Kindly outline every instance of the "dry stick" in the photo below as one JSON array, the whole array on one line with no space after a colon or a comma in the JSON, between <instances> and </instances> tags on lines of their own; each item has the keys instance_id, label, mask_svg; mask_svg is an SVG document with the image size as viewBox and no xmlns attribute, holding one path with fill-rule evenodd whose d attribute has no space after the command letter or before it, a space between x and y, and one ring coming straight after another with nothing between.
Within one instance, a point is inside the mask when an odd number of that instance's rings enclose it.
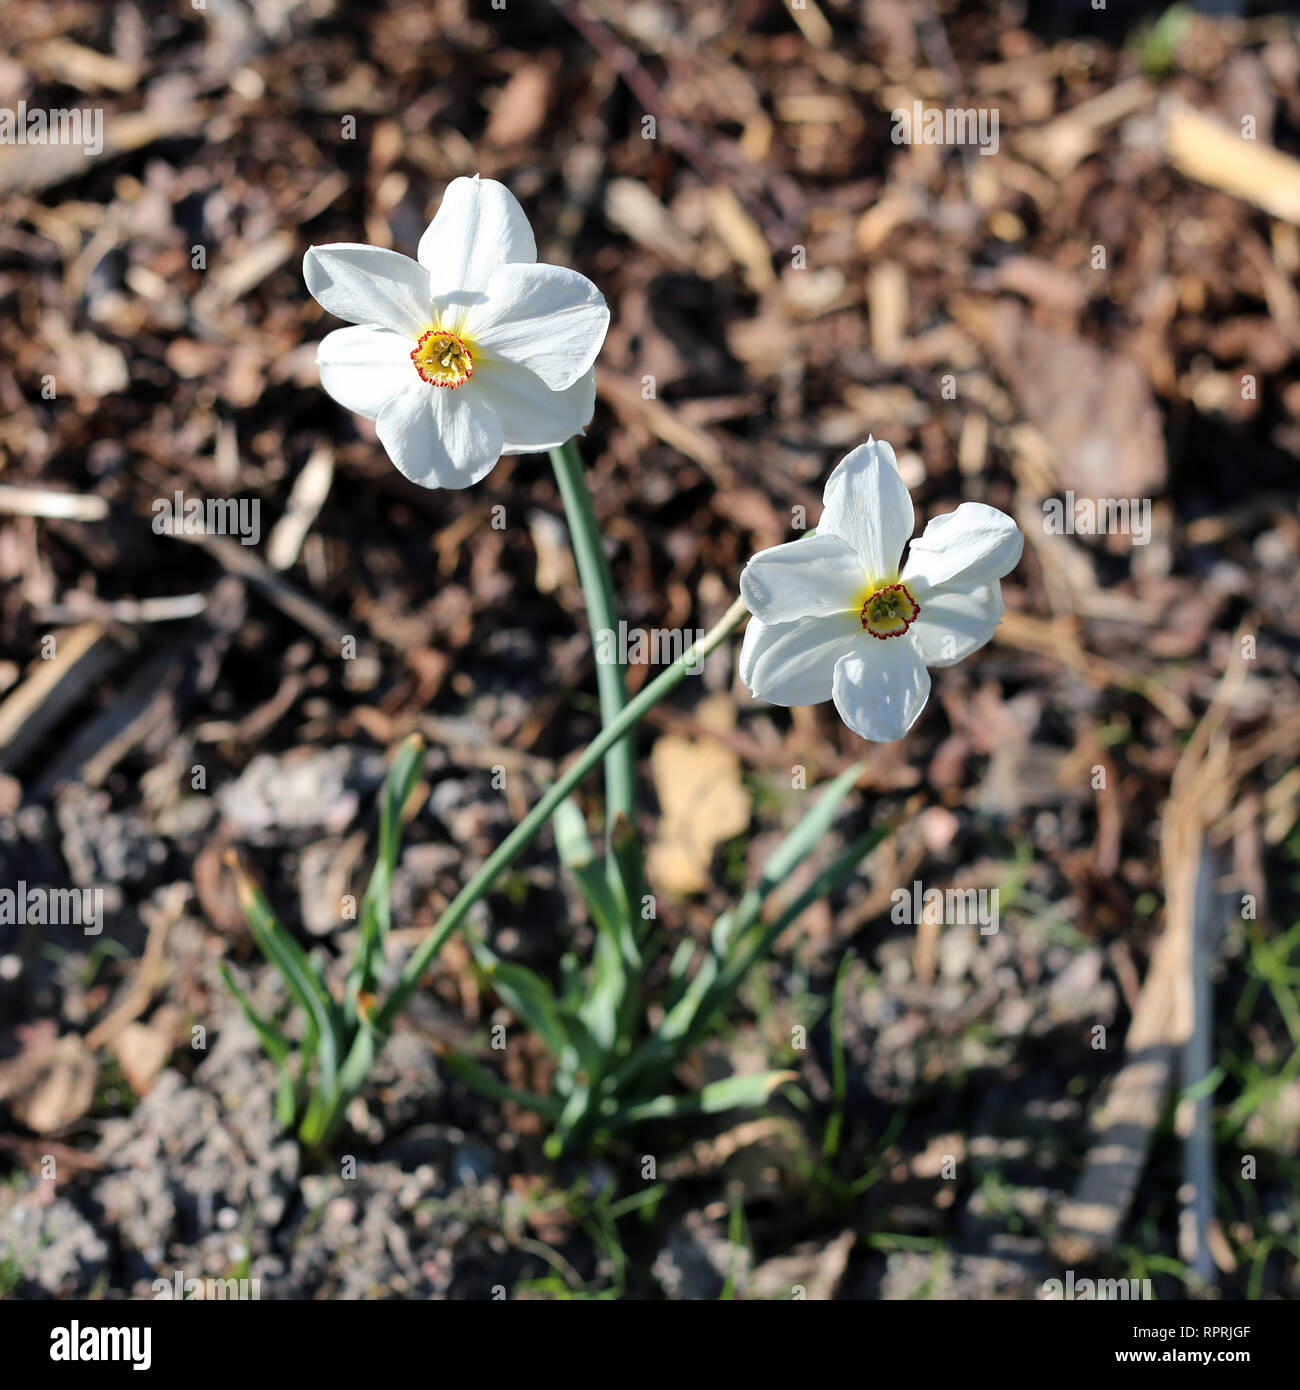
<instances>
[{"instance_id":1,"label":"dry stick","mask_svg":"<svg viewBox=\"0 0 1300 1390\"><path fill-rule=\"evenodd\" d=\"M995 642L1048 656L1063 663L1095 684L1130 690L1144 698L1179 729L1190 727L1193 721L1191 712L1179 696L1154 676L1134 672L1086 649L1077 635L1065 631L1057 624L1016 611L1008 611L995 632Z\"/></svg>"},{"instance_id":2,"label":"dry stick","mask_svg":"<svg viewBox=\"0 0 1300 1390\"><path fill-rule=\"evenodd\" d=\"M108 516L109 508L106 500L95 494L83 494L0 484L0 513L4 514L87 522L103 521Z\"/></svg>"},{"instance_id":3,"label":"dry stick","mask_svg":"<svg viewBox=\"0 0 1300 1390\"><path fill-rule=\"evenodd\" d=\"M213 590L203 618L143 663L112 702L82 725L45 768L28 792L34 801L47 800L60 780L76 780L90 786L100 786L129 750L157 733L193 695L209 688L215 680L219 662L244 616L245 589L235 578L223 577Z\"/></svg>"},{"instance_id":4,"label":"dry stick","mask_svg":"<svg viewBox=\"0 0 1300 1390\"><path fill-rule=\"evenodd\" d=\"M731 187L734 181L731 174L684 122L667 109L662 93L640 62L637 54L602 21L586 12L582 5L571 0L558 6L566 19L619 75L647 113L653 115L668 142L676 148L693 168L710 184ZM783 242L794 242L797 234L787 221L756 199L746 197L751 212L768 233Z\"/></svg>"},{"instance_id":5,"label":"dry stick","mask_svg":"<svg viewBox=\"0 0 1300 1390\"><path fill-rule=\"evenodd\" d=\"M1183 1204L1179 1234L1179 1255L1206 1288L1212 1284L1216 1272L1208 1236L1213 1216L1214 1153L1211 1132L1210 1095L1202 1088L1198 1096L1182 1101L1175 1125L1183 1140L1184 1185L1179 1197ZM1181 1073L1184 1088L1198 1086L1209 1074L1212 1066L1213 998L1210 974L1217 947L1217 854L1204 844L1195 891L1195 908L1190 945L1190 969L1193 994L1191 1026L1182 1050Z\"/></svg>"},{"instance_id":6,"label":"dry stick","mask_svg":"<svg viewBox=\"0 0 1300 1390\"><path fill-rule=\"evenodd\" d=\"M167 972L164 960L164 947L169 930L182 916L188 895L188 884L177 881L171 885L161 906L149 912L149 933L137 973L125 995L112 1011L85 1036L86 1048L92 1052L112 1041L123 1029L147 1010L156 991L165 980Z\"/></svg>"},{"instance_id":7,"label":"dry stick","mask_svg":"<svg viewBox=\"0 0 1300 1390\"><path fill-rule=\"evenodd\" d=\"M334 453L332 444L322 439L316 445L294 482L285 511L272 530L267 544L266 557L272 569L282 571L290 569L296 561L307 536L330 492L334 474Z\"/></svg>"},{"instance_id":8,"label":"dry stick","mask_svg":"<svg viewBox=\"0 0 1300 1390\"><path fill-rule=\"evenodd\" d=\"M46 733L126 655L125 650L102 625L89 621L58 637L55 656L47 661L38 661L32 674L0 704L0 770L12 769L37 747Z\"/></svg>"},{"instance_id":9,"label":"dry stick","mask_svg":"<svg viewBox=\"0 0 1300 1390\"><path fill-rule=\"evenodd\" d=\"M1192 1036L1195 993L1192 942L1197 909L1202 850L1206 829L1223 815L1247 760L1232 760L1223 725L1247 674L1240 658L1229 667L1206 714L1198 724L1175 769L1163 818L1161 853L1166 890L1166 922L1133 1013L1125 1045L1125 1059L1094 1122L1096 1136L1074 1195L1057 1213L1061 1231L1054 1245L1059 1256L1070 1264L1086 1262L1115 1244L1139 1181L1172 1078L1174 1052ZM1185 1082L1192 1085L1201 1077L1187 1076Z\"/></svg>"},{"instance_id":10,"label":"dry stick","mask_svg":"<svg viewBox=\"0 0 1300 1390\"><path fill-rule=\"evenodd\" d=\"M316 637L332 654L337 654L347 633L342 621L322 605L311 599L286 580L249 548L225 536L211 535L185 535L179 531L167 533L200 546L216 558L227 572L246 582L282 612Z\"/></svg>"}]
</instances>

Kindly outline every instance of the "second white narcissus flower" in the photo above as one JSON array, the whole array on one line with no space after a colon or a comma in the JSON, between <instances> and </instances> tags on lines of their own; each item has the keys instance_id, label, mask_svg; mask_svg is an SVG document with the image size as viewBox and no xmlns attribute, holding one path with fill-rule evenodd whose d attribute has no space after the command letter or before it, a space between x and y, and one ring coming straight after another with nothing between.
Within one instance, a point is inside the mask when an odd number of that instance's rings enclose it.
<instances>
[{"instance_id":1,"label":"second white narcissus flower","mask_svg":"<svg viewBox=\"0 0 1300 1390\"><path fill-rule=\"evenodd\" d=\"M419 243L416 260L382 248L346 243L309 247L303 263L308 290L325 309L355 326L329 332L317 350L322 386L339 404L375 422L378 437L397 468L416 484L460 489L482 480L503 454L544 451L582 432L593 415L595 392L593 364L606 335L610 311L593 283L572 269L537 262L534 237L520 204L503 184L478 178L455 178Z\"/></svg>"},{"instance_id":2,"label":"second white narcissus flower","mask_svg":"<svg viewBox=\"0 0 1300 1390\"><path fill-rule=\"evenodd\" d=\"M913 506L890 445L870 440L842 460L825 484L823 513L814 535L755 554L741 575L740 591L753 616L743 639L740 677L755 696L781 706L809 705L832 699L847 726L867 740L886 743L902 738L920 715L931 689L928 667L953 665L989 641L1004 612L999 580L1020 562L1024 538L1010 517L985 503L967 503L930 521L900 569L901 556L914 528Z\"/></svg>"}]
</instances>

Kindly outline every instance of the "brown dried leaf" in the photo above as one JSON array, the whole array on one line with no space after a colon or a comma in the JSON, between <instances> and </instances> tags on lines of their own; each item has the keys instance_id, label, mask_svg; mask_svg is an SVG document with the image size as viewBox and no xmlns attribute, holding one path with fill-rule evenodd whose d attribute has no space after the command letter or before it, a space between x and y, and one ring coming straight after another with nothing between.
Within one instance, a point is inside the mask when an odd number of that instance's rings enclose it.
<instances>
[{"instance_id":1,"label":"brown dried leaf","mask_svg":"<svg viewBox=\"0 0 1300 1390\"><path fill-rule=\"evenodd\" d=\"M704 891L709 884L708 870L716 845L748 828L751 800L740 779L740 759L734 751L718 742L668 734L657 741L651 755L651 769L662 812L659 838L650 846L646 868L654 882L669 895L678 896Z\"/></svg>"},{"instance_id":2,"label":"brown dried leaf","mask_svg":"<svg viewBox=\"0 0 1300 1390\"><path fill-rule=\"evenodd\" d=\"M61 1131L85 1114L93 1103L97 1072L96 1063L79 1035L67 1034L0 1064L0 1100L4 1100L15 1117L28 1128L40 1134L49 1134Z\"/></svg>"}]
</instances>

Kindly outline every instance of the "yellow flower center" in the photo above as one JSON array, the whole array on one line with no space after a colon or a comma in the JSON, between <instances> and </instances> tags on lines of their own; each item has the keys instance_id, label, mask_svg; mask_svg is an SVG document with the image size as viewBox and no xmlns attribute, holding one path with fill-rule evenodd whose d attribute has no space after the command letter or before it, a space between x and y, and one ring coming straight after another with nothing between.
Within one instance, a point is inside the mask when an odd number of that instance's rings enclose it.
<instances>
[{"instance_id":1,"label":"yellow flower center","mask_svg":"<svg viewBox=\"0 0 1300 1390\"><path fill-rule=\"evenodd\" d=\"M920 607L906 587L900 583L880 587L867 596L861 607L861 627L874 637L882 640L902 635L919 615Z\"/></svg>"},{"instance_id":2,"label":"yellow flower center","mask_svg":"<svg viewBox=\"0 0 1300 1390\"><path fill-rule=\"evenodd\" d=\"M410 356L420 377L430 385L456 389L474 375L473 354L469 346L463 339L452 332L431 328L421 336Z\"/></svg>"}]
</instances>

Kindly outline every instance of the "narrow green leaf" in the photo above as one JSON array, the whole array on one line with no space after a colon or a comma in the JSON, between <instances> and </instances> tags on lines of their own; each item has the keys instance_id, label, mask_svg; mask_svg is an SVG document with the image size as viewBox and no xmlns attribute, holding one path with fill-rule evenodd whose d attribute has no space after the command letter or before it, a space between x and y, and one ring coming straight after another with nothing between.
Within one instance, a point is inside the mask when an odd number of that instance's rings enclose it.
<instances>
[{"instance_id":1,"label":"narrow green leaf","mask_svg":"<svg viewBox=\"0 0 1300 1390\"><path fill-rule=\"evenodd\" d=\"M734 910L723 914L715 924L713 935L714 950L721 958L727 955L731 941L740 935L757 919L763 902L771 891L788 877L811 850L821 842L829 831L840 805L865 769L865 762L859 761L836 777L818 797L814 804L784 838L765 864L757 883L744 894Z\"/></svg>"},{"instance_id":2,"label":"narrow green leaf","mask_svg":"<svg viewBox=\"0 0 1300 1390\"><path fill-rule=\"evenodd\" d=\"M590 1067L598 1063L602 1051L582 1019L561 1006L550 984L538 974L519 964L503 960L481 942L474 945L474 955L487 981L506 1005L525 1025L533 1030L556 1059L563 1062L572 1052L583 1065Z\"/></svg>"},{"instance_id":3,"label":"narrow green leaf","mask_svg":"<svg viewBox=\"0 0 1300 1390\"><path fill-rule=\"evenodd\" d=\"M236 982L226 962L222 961L219 966L224 982L259 1038L266 1053L275 1065L277 1076L276 1119L281 1126L287 1128L292 1125L296 1108L295 1086L289 1063L291 1044L280 1030L258 1013L245 992Z\"/></svg>"},{"instance_id":4,"label":"narrow green leaf","mask_svg":"<svg viewBox=\"0 0 1300 1390\"><path fill-rule=\"evenodd\" d=\"M606 878L596 863L582 813L573 798L568 798L556 808L553 820L557 849L561 861L575 878L596 929L618 942L620 951L630 948L635 959L635 946L629 939L625 942L622 927L625 915Z\"/></svg>"},{"instance_id":5,"label":"narrow green leaf","mask_svg":"<svg viewBox=\"0 0 1300 1390\"><path fill-rule=\"evenodd\" d=\"M718 976L719 966L717 958L712 953L704 955L696 972L679 1001L669 1010L654 1036L646 1040L616 1072L619 1088L625 1091L633 1080L645 1072L657 1068L661 1070L670 1069L683 1052L683 1039L690 1035L699 1012Z\"/></svg>"},{"instance_id":6,"label":"narrow green leaf","mask_svg":"<svg viewBox=\"0 0 1300 1390\"><path fill-rule=\"evenodd\" d=\"M307 1015L312 1045L319 1049L322 1084L327 1090L333 1087L337 1072L338 1051L342 1036L340 1012L302 949L281 926L260 888L244 870L234 855L228 860L235 872L237 891L251 932L260 950L279 971Z\"/></svg>"},{"instance_id":7,"label":"narrow green leaf","mask_svg":"<svg viewBox=\"0 0 1300 1390\"><path fill-rule=\"evenodd\" d=\"M735 967L735 972L742 976L751 964L764 954L786 929L817 901L835 891L856 872L867 855L892 833L894 826L891 821L866 832L855 840L827 866L823 868L811 882L764 927L758 937L758 945L744 952L744 960ZM734 973L729 966L728 979Z\"/></svg>"},{"instance_id":8,"label":"narrow green leaf","mask_svg":"<svg viewBox=\"0 0 1300 1390\"><path fill-rule=\"evenodd\" d=\"M557 1099L515 1089L498 1080L491 1072L464 1054L452 1049L448 1049L441 1054L441 1058L451 1072L480 1094L497 1101L511 1101L544 1116L553 1123L559 1119L562 1107Z\"/></svg>"},{"instance_id":9,"label":"narrow green leaf","mask_svg":"<svg viewBox=\"0 0 1300 1390\"><path fill-rule=\"evenodd\" d=\"M591 1065L600 1071L612 1055L618 1036L619 1010L626 996L626 974L619 946L607 936L597 938L594 954L594 965L586 996L579 1007L579 1014L597 1045L598 1053Z\"/></svg>"},{"instance_id":10,"label":"narrow green leaf","mask_svg":"<svg viewBox=\"0 0 1300 1390\"><path fill-rule=\"evenodd\" d=\"M832 992L830 1023L832 1062L832 1108L823 1137L822 1158L826 1164L832 1163L838 1151L844 1115L847 1090L843 1028L844 995L849 969L856 959L855 952L849 950L844 953L837 971Z\"/></svg>"},{"instance_id":11,"label":"narrow green leaf","mask_svg":"<svg viewBox=\"0 0 1300 1390\"><path fill-rule=\"evenodd\" d=\"M600 651L604 634L618 632L618 620L614 592L600 528L576 441L572 439L549 452L564 507L596 652L596 671L602 727L612 726L628 704L623 664ZM624 736L605 752L606 811L609 822L606 873L611 889L624 909L640 900L639 861L616 853L612 831L619 814L634 819L637 784L633 728Z\"/></svg>"},{"instance_id":12,"label":"narrow green leaf","mask_svg":"<svg viewBox=\"0 0 1300 1390\"><path fill-rule=\"evenodd\" d=\"M346 988L346 1002L349 1019L354 1021L361 1012L358 1002L362 993L372 991L382 966L383 946L391 928L391 903L392 881L400 851L403 812L424 768L424 741L417 733L403 741L385 782L381 797L379 845L376 859L363 899L358 928L357 944Z\"/></svg>"},{"instance_id":13,"label":"narrow green leaf","mask_svg":"<svg viewBox=\"0 0 1300 1390\"><path fill-rule=\"evenodd\" d=\"M779 1086L798 1080L798 1073L791 1071L774 1071L766 1073L739 1075L706 1085L697 1092L682 1096L662 1096L626 1107L616 1114L613 1124L629 1124L648 1120L694 1114L716 1113L764 1104Z\"/></svg>"},{"instance_id":14,"label":"narrow green leaf","mask_svg":"<svg viewBox=\"0 0 1300 1390\"><path fill-rule=\"evenodd\" d=\"M892 832L893 823L886 823L867 832L856 840L829 865L825 867L803 891L769 923L751 932L746 939L736 941L731 957L726 963L710 996L702 1004L685 1042L686 1046L693 1045L706 1030L718 1011L727 1005L752 967L767 955L786 928L814 903L833 891L857 869L864 857Z\"/></svg>"}]
</instances>

